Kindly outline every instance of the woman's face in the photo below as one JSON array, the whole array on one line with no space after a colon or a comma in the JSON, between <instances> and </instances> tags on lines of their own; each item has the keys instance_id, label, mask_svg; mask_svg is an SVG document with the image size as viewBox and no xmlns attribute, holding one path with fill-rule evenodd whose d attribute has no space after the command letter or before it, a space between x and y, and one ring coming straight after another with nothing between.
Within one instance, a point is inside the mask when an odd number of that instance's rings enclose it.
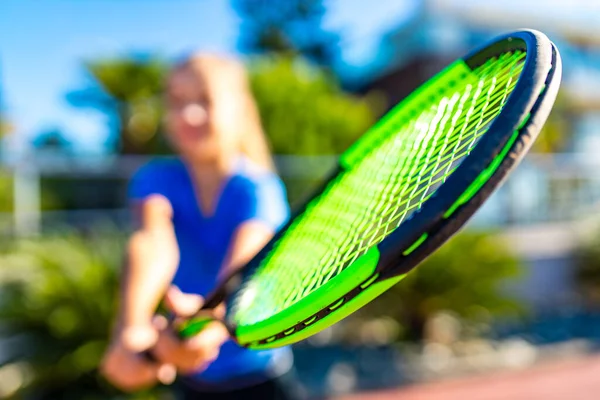
<instances>
[{"instance_id":1,"label":"woman's face","mask_svg":"<svg viewBox=\"0 0 600 400\"><path fill-rule=\"evenodd\" d=\"M174 72L168 81L167 88L167 129L172 143L179 152L197 162L213 162L224 156L228 150L235 148L236 137L231 123L239 118L235 113L235 99L230 96L230 91L223 79L214 78L209 82L189 68L184 68Z\"/></svg>"}]
</instances>

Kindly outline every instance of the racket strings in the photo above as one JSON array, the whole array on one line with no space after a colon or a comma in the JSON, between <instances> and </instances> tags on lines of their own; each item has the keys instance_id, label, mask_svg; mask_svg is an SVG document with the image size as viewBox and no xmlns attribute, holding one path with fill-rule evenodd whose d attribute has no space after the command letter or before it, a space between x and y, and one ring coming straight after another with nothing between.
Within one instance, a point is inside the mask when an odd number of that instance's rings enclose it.
<instances>
[{"instance_id":1,"label":"racket strings","mask_svg":"<svg viewBox=\"0 0 600 400\"><path fill-rule=\"evenodd\" d=\"M336 205L336 213L324 213L319 216L315 216L315 221L319 221L318 225L310 225L310 242L317 251L311 252L301 263L312 262L322 265L334 265L338 268L310 269L299 267L296 272L302 274L301 283L303 290L297 292L291 301L295 302L339 273L344 266L358 258L360 254L360 247L366 246L361 243L364 239L360 236L367 228L368 219L351 218L363 210L370 209L377 205L377 198L366 196L355 188L361 183L365 192L374 193L385 191L385 187L391 185L390 180L378 173L376 169L372 169L364 178L356 177L340 182L339 189L331 192L332 205ZM340 250L335 252L318 252L319 248L335 246ZM395 147L391 146L386 151L387 155L392 155ZM339 238L345 238L341 244ZM349 236L348 232L353 232ZM317 258L320 254L322 258Z\"/></svg>"},{"instance_id":2,"label":"racket strings","mask_svg":"<svg viewBox=\"0 0 600 400\"><path fill-rule=\"evenodd\" d=\"M460 130L458 135L446 134L444 140L439 142L433 152L438 154L438 162L427 165L428 159L422 159L418 167L421 172L410 177L408 184L412 185L417 184L421 186L413 193L423 193L418 202L421 205L428 197L426 191L422 190L425 183L429 188L428 192L434 191L453 171L457 167L456 162L469 153L477 140L481 137L500 110L497 103L504 104L506 98L516 84L514 73L507 75L507 84L504 91L498 92L494 91L494 84L490 88L489 94L494 94L484 102L477 101L481 91L481 83L478 91L472 98L472 103L467 113L463 114L464 104L470 94L468 84L458 105L458 110L453 114L449 132ZM481 113L478 129L474 130L469 121L471 115ZM464 140L463 135L465 131L473 133L472 140ZM453 151L448 153L444 151L446 147L455 144ZM410 148L404 148L405 153L399 156L408 156L411 150ZM426 175L430 175L429 181L421 182L421 178ZM411 211L414 206L410 205L406 208ZM404 207L406 201L397 204ZM501 85L505 83L500 81L496 84ZM495 112L489 112L490 108ZM445 117L449 120L449 114ZM410 197L407 201L415 198Z\"/></svg>"},{"instance_id":3,"label":"racket strings","mask_svg":"<svg viewBox=\"0 0 600 400\"><path fill-rule=\"evenodd\" d=\"M460 76L440 87L440 92L426 104L410 105L414 112L393 114L380 129L385 129L385 135L368 150L350 172L345 172L329 183L322 195L311 202L303 213L273 247L251 278L246 280L240 294L234 303L236 324L245 325L264 320L287 308L331 280L375 245L379 243L423 205L447 179L473 149L502 109L518 80L526 54L520 50L491 59L468 75Z\"/></svg>"}]
</instances>

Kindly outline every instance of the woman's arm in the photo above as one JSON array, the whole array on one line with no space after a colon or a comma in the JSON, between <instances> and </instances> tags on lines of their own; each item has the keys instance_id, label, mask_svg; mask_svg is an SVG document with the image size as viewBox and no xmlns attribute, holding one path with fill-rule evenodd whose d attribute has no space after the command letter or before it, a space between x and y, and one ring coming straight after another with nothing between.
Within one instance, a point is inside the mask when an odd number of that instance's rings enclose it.
<instances>
[{"instance_id":1,"label":"woman's arm","mask_svg":"<svg viewBox=\"0 0 600 400\"><path fill-rule=\"evenodd\" d=\"M240 225L234 234L228 250L228 254L220 272L220 277L225 277L242 267L254 257L271 239L275 233L273 228L260 221L251 220Z\"/></svg>"},{"instance_id":2,"label":"woman's arm","mask_svg":"<svg viewBox=\"0 0 600 400\"><path fill-rule=\"evenodd\" d=\"M276 174L268 174L253 182L252 188L248 193L246 201L240 205L240 216L242 221L234 233L228 248L228 253L220 272L220 278L224 278L250 261L273 237L278 227L282 225L289 217L289 207L284 185Z\"/></svg>"},{"instance_id":3,"label":"woman's arm","mask_svg":"<svg viewBox=\"0 0 600 400\"><path fill-rule=\"evenodd\" d=\"M155 345L160 337L159 330L152 323L154 314L172 279L178 264L179 254L171 220L173 211L169 201L162 196L154 195L137 203L135 209L136 228L129 241L123 273L116 326L100 367L103 375L114 385L125 391L134 391L152 386L159 381L165 384L171 383L176 374L175 366L167 363L152 363L138 355L143 351Z\"/></svg>"},{"instance_id":4,"label":"woman's arm","mask_svg":"<svg viewBox=\"0 0 600 400\"><path fill-rule=\"evenodd\" d=\"M137 222L137 228L129 240L122 280L121 299L117 329L121 331L131 328L149 326L158 306L165 294L174 276L179 260L179 251L172 221L173 210L168 199L160 195L152 195L137 204L134 211Z\"/></svg>"}]
</instances>

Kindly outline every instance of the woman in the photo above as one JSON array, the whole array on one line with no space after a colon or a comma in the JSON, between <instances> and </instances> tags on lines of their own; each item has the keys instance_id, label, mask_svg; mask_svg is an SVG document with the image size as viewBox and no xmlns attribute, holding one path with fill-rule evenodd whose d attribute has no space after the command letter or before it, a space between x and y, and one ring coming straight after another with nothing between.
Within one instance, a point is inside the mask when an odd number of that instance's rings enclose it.
<instances>
[{"instance_id":1,"label":"woman","mask_svg":"<svg viewBox=\"0 0 600 400\"><path fill-rule=\"evenodd\" d=\"M263 247L289 216L284 187L275 172L243 65L232 60L212 55L194 55L174 68L167 81L166 113L168 137L180 157L173 160L157 160L145 165L132 179L129 192L140 223L129 244L118 323L102 366L103 373L114 385L129 391L138 390L158 383L170 383L177 373L183 398L216 399L233 398L290 399L296 392L283 383L287 381L292 362L291 351L287 348L265 351L254 351L243 349L230 340L224 327L216 321L195 337L184 341L178 340L161 319L152 316L165 292L165 303L175 315L188 316L201 307L202 300L215 286L220 277L245 263ZM139 352L150 349L158 362L152 363L139 356Z\"/></svg>"}]
</instances>

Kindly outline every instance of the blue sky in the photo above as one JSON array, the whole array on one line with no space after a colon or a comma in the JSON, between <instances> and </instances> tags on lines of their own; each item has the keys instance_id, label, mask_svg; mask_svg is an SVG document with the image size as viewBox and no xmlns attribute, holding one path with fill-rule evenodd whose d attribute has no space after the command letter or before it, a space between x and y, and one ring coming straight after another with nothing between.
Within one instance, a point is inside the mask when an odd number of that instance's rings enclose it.
<instances>
[{"instance_id":1,"label":"blue sky","mask_svg":"<svg viewBox=\"0 0 600 400\"><path fill-rule=\"evenodd\" d=\"M158 51L167 56L172 56L191 48L234 52L240 22L227 0L14 0L1 0L0 5L0 74L3 102L16 129L15 138L30 138L46 128L58 127L83 150L95 151L106 142L108 135L107 125L101 114L69 107L64 98L66 92L83 86L85 77L81 67L81 60L93 57L104 57L131 51ZM359 65L372 57L373 44L378 36L410 14L416 0L399 0L384 2L369 2L362 0L329 0L326 27L343 30L347 44L344 54L349 63Z\"/></svg>"}]
</instances>

